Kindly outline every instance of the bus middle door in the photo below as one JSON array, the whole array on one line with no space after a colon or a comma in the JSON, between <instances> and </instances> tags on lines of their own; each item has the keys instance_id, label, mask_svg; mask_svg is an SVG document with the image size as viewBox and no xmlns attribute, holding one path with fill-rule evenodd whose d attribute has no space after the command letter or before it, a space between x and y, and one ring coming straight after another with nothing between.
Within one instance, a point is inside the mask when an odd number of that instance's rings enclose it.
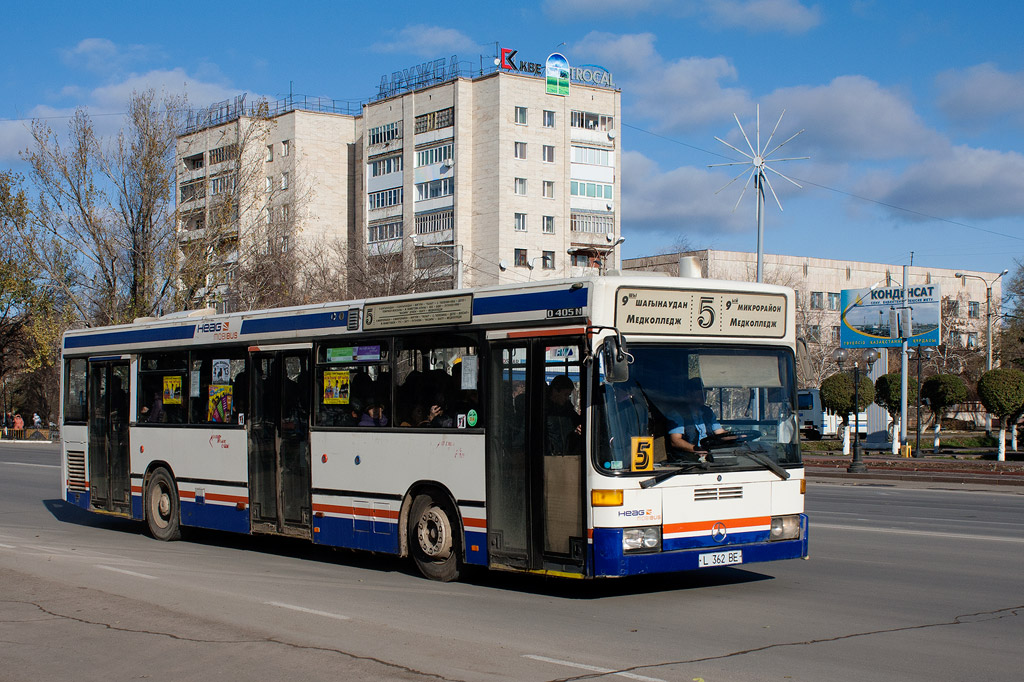
<instances>
[{"instance_id":1,"label":"bus middle door","mask_svg":"<svg viewBox=\"0 0 1024 682\"><path fill-rule=\"evenodd\" d=\"M90 503L93 509L127 514L131 512L129 461L129 406L130 372L128 360L90 360L88 383L88 412Z\"/></svg>"},{"instance_id":2,"label":"bus middle door","mask_svg":"<svg viewBox=\"0 0 1024 682\"><path fill-rule=\"evenodd\" d=\"M251 410L249 426L249 470L251 519L253 531L311 538L311 470L309 433L311 390L311 354L309 349L288 349L284 350L254 352L251 359L252 375L250 401Z\"/></svg>"}]
</instances>

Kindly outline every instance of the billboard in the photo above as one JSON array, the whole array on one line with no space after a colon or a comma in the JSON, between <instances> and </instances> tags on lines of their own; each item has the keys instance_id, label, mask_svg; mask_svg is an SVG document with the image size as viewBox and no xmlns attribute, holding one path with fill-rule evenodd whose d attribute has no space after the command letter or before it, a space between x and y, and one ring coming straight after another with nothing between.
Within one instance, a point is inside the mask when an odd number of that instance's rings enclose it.
<instances>
[{"instance_id":1,"label":"billboard","mask_svg":"<svg viewBox=\"0 0 1024 682\"><path fill-rule=\"evenodd\" d=\"M842 348L898 347L902 345L902 334L906 334L909 346L938 346L941 341L941 291L937 284L907 286L905 307L903 301L904 290L900 287L848 290L841 291L841 313L840 344Z\"/></svg>"},{"instance_id":2,"label":"billboard","mask_svg":"<svg viewBox=\"0 0 1024 682\"><path fill-rule=\"evenodd\" d=\"M546 93L564 96L569 95L570 80L569 76L570 72L569 64L566 58L560 53L553 53L547 58L545 67L546 87Z\"/></svg>"}]
</instances>

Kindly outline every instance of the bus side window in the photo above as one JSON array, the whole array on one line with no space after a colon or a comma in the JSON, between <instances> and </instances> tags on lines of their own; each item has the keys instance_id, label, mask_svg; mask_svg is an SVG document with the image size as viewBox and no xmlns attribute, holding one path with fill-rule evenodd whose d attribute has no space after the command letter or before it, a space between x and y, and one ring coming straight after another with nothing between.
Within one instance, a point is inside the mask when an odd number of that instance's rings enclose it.
<instances>
[{"instance_id":1,"label":"bus side window","mask_svg":"<svg viewBox=\"0 0 1024 682\"><path fill-rule=\"evenodd\" d=\"M183 351L174 353L156 353L141 356L139 363L137 419L139 423L166 424L181 424L187 422L185 407L189 396L188 352Z\"/></svg>"}]
</instances>

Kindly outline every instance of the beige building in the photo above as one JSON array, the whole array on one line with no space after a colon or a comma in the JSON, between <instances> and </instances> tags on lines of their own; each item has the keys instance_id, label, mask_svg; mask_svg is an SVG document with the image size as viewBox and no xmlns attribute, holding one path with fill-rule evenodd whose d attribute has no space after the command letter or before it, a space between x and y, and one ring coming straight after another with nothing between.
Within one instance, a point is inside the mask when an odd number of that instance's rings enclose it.
<instances>
[{"instance_id":1,"label":"beige building","mask_svg":"<svg viewBox=\"0 0 1024 682\"><path fill-rule=\"evenodd\" d=\"M590 78L592 84L572 83L568 95L547 94L543 71L497 69L473 77L458 68L454 57L450 66L406 84L381 89L381 96L353 111L332 101L289 98L257 111L240 100L218 104L195 115L177 144L179 239L184 258L195 257L199 244L225 255L222 276L214 269L195 296L216 299L229 289L232 266L251 255L241 247L247 232L287 250L301 243L337 246L346 256L350 278L391 276L396 271L418 288L453 288L461 280L464 287L577 275L617 266L620 237L620 93L607 78ZM215 221L219 201L230 191L235 199L230 211ZM375 288L373 282L349 283L347 288L360 294ZM228 225L211 234L214 223Z\"/></svg>"},{"instance_id":2,"label":"beige building","mask_svg":"<svg viewBox=\"0 0 1024 682\"><path fill-rule=\"evenodd\" d=\"M866 289L876 286L900 286L903 276L903 266L865 262L764 254L764 278L766 282L792 287L796 292L798 335L807 340L814 365L813 375L801 379L807 386L818 386L823 378L835 370L830 353L839 346L841 292L845 289ZM972 358L978 366L985 350L988 327L987 289L991 286L991 319L994 329L998 329L1001 298L1001 274L997 273L912 266L907 268L907 285L938 284L943 300L942 314L944 357L930 358L944 371L962 373L966 371L965 358ZM729 280L752 281L756 278L756 253L708 250L703 250L622 260L622 270L654 270L678 273L680 257L696 257L703 277ZM884 371L884 359L878 369Z\"/></svg>"}]
</instances>

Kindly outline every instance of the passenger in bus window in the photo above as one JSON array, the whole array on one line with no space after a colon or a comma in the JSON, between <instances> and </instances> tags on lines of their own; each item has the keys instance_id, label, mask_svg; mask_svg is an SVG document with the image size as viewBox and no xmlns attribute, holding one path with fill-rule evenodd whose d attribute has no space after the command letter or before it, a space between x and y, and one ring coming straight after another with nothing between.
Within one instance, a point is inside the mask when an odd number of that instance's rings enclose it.
<instances>
[{"instance_id":1,"label":"passenger in bus window","mask_svg":"<svg viewBox=\"0 0 1024 682\"><path fill-rule=\"evenodd\" d=\"M578 455L580 451L582 426L582 420L572 403L571 397L575 391L575 385L567 375L560 375L553 378L548 388L548 396L545 407L547 454L556 456L567 455Z\"/></svg>"},{"instance_id":2,"label":"passenger in bus window","mask_svg":"<svg viewBox=\"0 0 1024 682\"><path fill-rule=\"evenodd\" d=\"M718 421L713 412L705 403L703 384L699 378L690 378L685 380L682 389L683 402L678 410L670 410L665 415L668 422L668 454L671 458L704 461L714 461L704 442L710 435L723 435L728 433Z\"/></svg>"},{"instance_id":3,"label":"passenger in bus window","mask_svg":"<svg viewBox=\"0 0 1024 682\"><path fill-rule=\"evenodd\" d=\"M166 421L166 415L164 411L162 397L159 392L154 392L151 407L143 407L143 418L139 420L149 423L158 423Z\"/></svg>"}]
</instances>

